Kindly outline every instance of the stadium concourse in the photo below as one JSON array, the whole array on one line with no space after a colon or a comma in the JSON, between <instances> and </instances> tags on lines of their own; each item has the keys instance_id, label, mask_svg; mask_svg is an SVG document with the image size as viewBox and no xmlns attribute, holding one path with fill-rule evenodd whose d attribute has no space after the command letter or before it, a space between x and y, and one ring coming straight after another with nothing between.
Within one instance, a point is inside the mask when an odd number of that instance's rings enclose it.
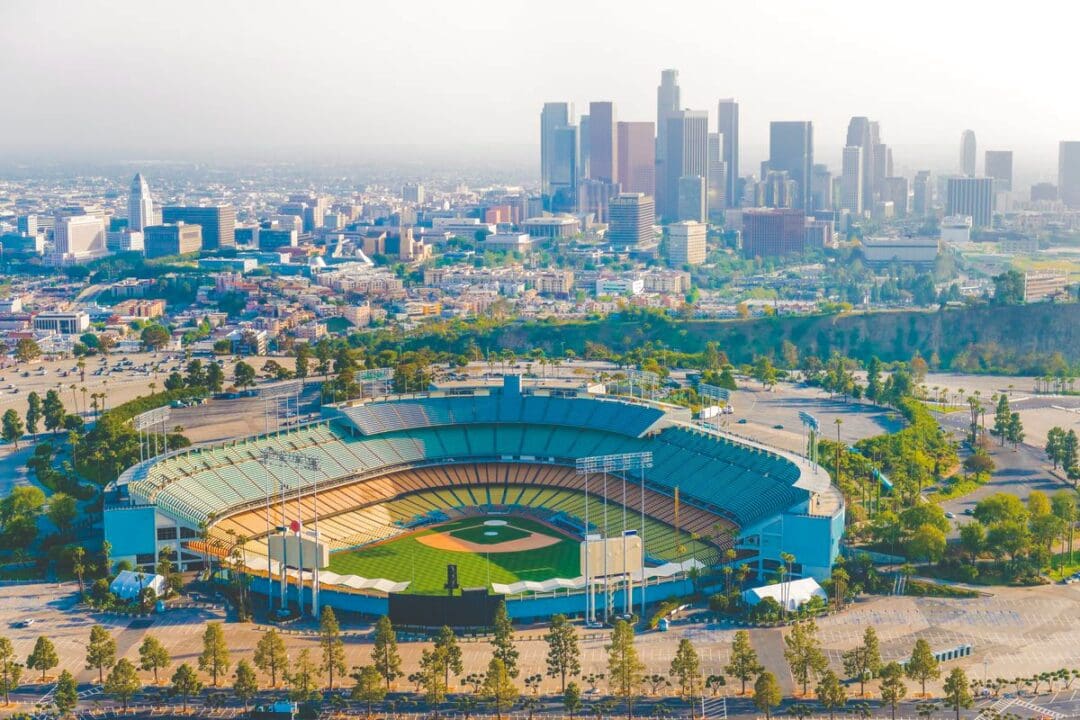
<instances>
[{"instance_id":1,"label":"stadium concourse","mask_svg":"<svg viewBox=\"0 0 1080 720\"><path fill-rule=\"evenodd\" d=\"M760 578L769 578L789 553L791 577L829 577L844 526L844 501L823 470L802 457L694 426L687 409L650 402L592 394L586 390L532 386L511 375L502 384L355 401L324 407L320 421L225 443L190 448L152 458L125 471L105 492L105 532L115 558L149 570L164 555L188 570L203 568L208 559L242 565L255 591L283 598L294 608L330 606L362 615L386 614L392 596L445 594L447 564L458 567L461 587L482 587L506 595L511 615L524 619L542 618L557 612L581 616L587 591L602 583L611 607L629 607L635 590L650 603L688 592L692 576L707 587L724 561L746 566ZM603 543L603 565L586 562L585 537ZM636 566L612 548L629 537L637 544ZM621 464L593 463L599 457L629 459ZM505 519L485 527L474 520Z\"/></svg>"}]
</instances>

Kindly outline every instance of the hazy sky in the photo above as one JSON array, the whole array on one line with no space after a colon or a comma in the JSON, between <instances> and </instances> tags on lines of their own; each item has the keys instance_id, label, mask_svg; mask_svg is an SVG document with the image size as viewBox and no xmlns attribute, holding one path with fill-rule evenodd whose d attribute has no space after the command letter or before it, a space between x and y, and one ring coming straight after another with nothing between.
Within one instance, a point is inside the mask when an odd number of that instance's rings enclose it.
<instances>
[{"instance_id":1,"label":"hazy sky","mask_svg":"<svg viewBox=\"0 0 1080 720\"><path fill-rule=\"evenodd\" d=\"M879 119L900 171L928 165L944 171L957 163L960 132L970 126L978 135L980 166L984 149L1015 149L1017 174L1052 175L1058 139L1080 139L1080 100L1076 54L1080 10L1073 2L881 1L591 1L483 2L476 0L352 2L187 0L181 2L0 0L0 153L16 158L53 157L200 159L230 155L335 155L345 159L374 152L487 151L533 160L541 104L548 100L615 100L619 119L655 119L655 94L661 68L679 68L684 106L715 112L717 98L732 96L740 100L745 173L765 152L769 119L812 119L820 161L836 168L848 118L855 113Z\"/></svg>"}]
</instances>

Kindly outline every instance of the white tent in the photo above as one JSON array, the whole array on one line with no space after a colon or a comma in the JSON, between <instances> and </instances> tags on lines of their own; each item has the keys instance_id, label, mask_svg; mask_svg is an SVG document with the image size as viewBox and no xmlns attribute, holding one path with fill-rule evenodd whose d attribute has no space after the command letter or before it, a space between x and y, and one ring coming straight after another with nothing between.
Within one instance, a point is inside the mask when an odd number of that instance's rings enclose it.
<instances>
[{"instance_id":1,"label":"white tent","mask_svg":"<svg viewBox=\"0 0 1080 720\"><path fill-rule=\"evenodd\" d=\"M767 597L771 597L780 605L788 611L796 611L800 605L807 602L813 597L818 597L827 602L829 596L813 578L804 578L791 581L748 589L742 593L743 601L750 606L755 606Z\"/></svg>"},{"instance_id":2,"label":"white tent","mask_svg":"<svg viewBox=\"0 0 1080 720\"><path fill-rule=\"evenodd\" d=\"M141 591L146 588L152 588L158 597L162 596L165 585L165 579L162 575L125 570L120 572L110 585L110 591L119 598L126 600L133 600L138 598Z\"/></svg>"}]
</instances>

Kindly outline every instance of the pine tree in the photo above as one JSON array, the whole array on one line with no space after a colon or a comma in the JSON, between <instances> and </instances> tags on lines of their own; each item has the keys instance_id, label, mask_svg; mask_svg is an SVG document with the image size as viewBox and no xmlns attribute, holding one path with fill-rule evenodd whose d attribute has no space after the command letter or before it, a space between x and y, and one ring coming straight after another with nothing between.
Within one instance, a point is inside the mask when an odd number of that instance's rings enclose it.
<instances>
[{"instance_id":1,"label":"pine tree","mask_svg":"<svg viewBox=\"0 0 1080 720\"><path fill-rule=\"evenodd\" d=\"M168 651L163 644L152 635L146 635L139 649L140 669L147 671L153 671L155 684L159 683L159 671L167 668L171 661Z\"/></svg>"},{"instance_id":2,"label":"pine tree","mask_svg":"<svg viewBox=\"0 0 1080 720\"><path fill-rule=\"evenodd\" d=\"M812 619L795 624L788 635L784 638L786 646L784 654L789 664L793 677L802 687L802 694L806 695L809 684L812 679L822 673L827 668L827 659L821 649L820 642L816 636L816 624Z\"/></svg>"},{"instance_id":3,"label":"pine tree","mask_svg":"<svg viewBox=\"0 0 1080 720\"><path fill-rule=\"evenodd\" d=\"M889 663L882 668L881 673L882 681L880 687L882 702L890 706L892 719L895 720L896 710L899 704L907 694L907 688L904 682L904 670L900 664L894 661Z\"/></svg>"},{"instance_id":4,"label":"pine tree","mask_svg":"<svg viewBox=\"0 0 1080 720\"><path fill-rule=\"evenodd\" d=\"M844 670L849 677L859 680L860 684L860 695L865 697L865 682L876 675L881 667L880 646L876 632L872 626L868 626L864 633L862 644L848 651L843 654Z\"/></svg>"},{"instance_id":5,"label":"pine tree","mask_svg":"<svg viewBox=\"0 0 1080 720\"><path fill-rule=\"evenodd\" d=\"M15 661L15 652L11 641L5 637L0 637L0 690L4 695L5 705L10 705L10 693L19 687L23 666Z\"/></svg>"},{"instance_id":6,"label":"pine tree","mask_svg":"<svg viewBox=\"0 0 1080 720\"><path fill-rule=\"evenodd\" d=\"M581 690L576 682L571 681L566 687L563 692L563 704L568 716L568 720L574 720L574 715L582 706L582 695Z\"/></svg>"},{"instance_id":7,"label":"pine tree","mask_svg":"<svg viewBox=\"0 0 1080 720\"><path fill-rule=\"evenodd\" d=\"M389 689L392 681L402 675L401 668L401 660L397 647L396 634L388 617L383 616L376 623L373 648L371 656L374 666L385 680L386 688Z\"/></svg>"},{"instance_id":8,"label":"pine tree","mask_svg":"<svg viewBox=\"0 0 1080 720\"><path fill-rule=\"evenodd\" d=\"M171 681L173 694L182 698L182 703L185 713L188 705L188 700L191 696L199 693L202 689L202 683L198 678L194 670L187 663L183 663L177 669L172 676Z\"/></svg>"},{"instance_id":9,"label":"pine tree","mask_svg":"<svg viewBox=\"0 0 1080 720\"><path fill-rule=\"evenodd\" d=\"M701 681L701 665L699 655L688 638L682 638L679 642L675 655L670 664L669 676L677 678L680 695L689 702L691 709L691 720L694 718L695 694L700 691Z\"/></svg>"},{"instance_id":10,"label":"pine tree","mask_svg":"<svg viewBox=\"0 0 1080 720\"><path fill-rule=\"evenodd\" d=\"M828 710L830 720L834 718L835 711L843 707L847 701L846 691L837 675L831 670L826 670L822 675L821 679L817 686L816 691L819 702Z\"/></svg>"},{"instance_id":11,"label":"pine tree","mask_svg":"<svg viewBox=\"0 0 1080 720\"><path fill-rule=\"evenodd\" d=\"M27 432L32 435L37 433L42 419L43 409L42 403L39 393L32 392L27 396L28 404L27 410L25 415Z\"/></svg>"},{"instance_id":12,"label":"pine tree","mask_svg":"<svg viewBox=\"0 0 1080 720\"><path fill-rule=\"evenodd\" d=\"M514 684L512 677L503 660L497 656L493 656L489 664L488 669L483 681L482 693L492 704L496 711L497 719L501 720L503 712L511 708L518 696L518 690Z\"/></svg>"},{"instance_id":13,"label":"pine tree","mask_svg":"<svg viewBox=\"0 0 1080 720\"><path fill-rule=\"evenodd\" d=\"M581 673L580 660L580 652L577 635L573 627L564 615L556 614L551 619L549 631L545 637L548 647L547 660L547 676L552 677L558 677L560 681L560 692L565 692L567 677L577 676Z\"/></svg>"},{"instance_id":14,"label":"pine tree","mask_svg":"<svg viewBox=\"0 0 1080 720\"><path fill-rule=\"evenodd\" d=\"M950 672L944 683L944 693L947 704L955 710L956 720L959 720L961 708L969 708L973 703L973 698L970 690L968 678L962 668L955 667Z\"/></svg>"},{"instance_id":15,"label":"pine tree","mask_svg":"<svg viewBox=\"0 0 1080 720\"><path fill-rule=\"evenodd\" d=\"M748 631L740 630L735 633L729 664L724 667L725 673L742 681L740 695L746 695L746 683L763 672L764 668L759 662L756 652L751 645Z\"/></svg>"},{"instance_id":16,"label":"pine tree","mask_svg":"<svg viewBox=\"0 0 1080 720\"><path fill-rule=\"evenodd\" d=\"M134 666L127 658L121 658L112 669L104 683L104 692L120 701L125 712L128 706L128 702L141 690L142 686Z\"/></svg>"},{"instance_id":17,"label":"pine tree","mask_svg":"<svg viewBox=\"0 0 1080 720\"><path fill-rule=\"evenodd\" d=\"M1008 398L1005 394L999 395L997 404L995 409L994 424L991 432L1000 438L1000 443L1003 446L1007 438L1008 429L1011 417L1011 413Z\"/></svg>"},{"instance_id":18,"label":"pine tree","mask_svg":"<svg viewBox=\"0 0 1080 720\"><path fill-rule=\"evenodd\" d=\"M495 615L492 642L494 646L493 656L502 661L511 678L516 678L519 673L517 662L519 653L514 644L512 624L507 609L505 601L499 604Z\"/></svg>"},{"instance_id":19,"label":"pine tree","mask_svg":"<svg viewBox=\"0 0 1080 720\"><path fill-rule=\"evenodd\" d=\"M322 670L328 675L328 684L331 692L334 688L334 675L336 670L339 676L346 672L344 645L341 638L340 627L332 608L327 606L323 608L320 624L320 644L322 655Z\"/></svg>"},{"instance_id":20,"label":"pine tree","mask_svg":"<svg viewBox=\"0 0 1080 720\"><path fill-rule=\"evenodd\" d=\"M233 692L244 705L246 711L251 701L258 693L258 681L254 670L248 661L242 659L237 664L234 676Z\"/></svg>"},{"instance_id":21,"label":"pine tree","mask_svg":"<svg viewBox=\"0 0 1080 720\"><path fill-rule=\"evenodd\" d=\"M311 661L309 649L304 648L299 654L292 671L286 675L286 680L290 686L290 698L296 702L306 702L314 698L317 694L318 667Z\"/></svg>"},{"instance_id":22,"label":"pine tree","mask_svg":"<svg viewBox=\"0 0 1080 720\"><path fill-rule=\"evenodd\" d=\"M464 669L461 648L453 631L449 626L443 626L435 640L434 649L438 656L444 675L444 685L449 689L449 679L451 673L456 677L461 675Z\"/></svg>"},{"instance_id":23,"label":"pine tree","mask_svg":"<svg viewBox=\"0 0 1080 720\"><path fill-rule=\"evenodd\" d=\"M198 660L199 669L210 674L214 686L217 687L219 677L227 672L230 666L230 654L226 643L221 622L208 622L203 635L203 650Z\"/></svg>"},{"instance_id":24,"label":"pine tree","mask_svg":"<svg viewBox=\"0 0 1080 720\"><path fill-rule=\"evenodd\" d=\"M438 717L439 706L445 700L447 689L445 670L446 666L442 655L436 648L423 650L420 662L420 683L423 689L425 702L434 710L434 717Z\"/></svg>"},{"instance_id":25,"label":"pine tree","mask_svg":"<svg viewBox=\"0 0 1080 720\"><path fill-rule=\"evenodd\" d=\"M604 647L608 653L608 680L614 694L620 698L626 706L628 720L632 717L633 707L637 691L641 684L645 665L640 660L634 642L634 631L632 626L624 620L617 620L612 631L610 644Z\"/></svg>"},{"instance_id":26,"label":"pine tree","mask_svg":"<svg viewBox=\"0 0 1080 720\"><path fill-rule=\"evenodd\" d=\"M104 683L103 672L104 668L111 666L116 660L117 645L115 640L110 634L106 628L100 625L94 625L91 629L89 642L87 646L86 669L97 669L99 673L99 683Z\"/></svg>"},{"instance_id":27,"label":"pine tree","mask_svg":"<svg viewBox=\"0 0 1080 720\"><path fill-rule=\"evenodd\" d=\"M269 674L271 678L271 687L277 687L278 673L285 669L288 660L286 646L276 629L271 628L261 637L256 646L253 658L255 665L262 671Z\"/></svg>"},{"instance_id":28,"label":"pine tree","mask_svg":"<svg viewBox=\"0 0 1080 720\"><path fill-rule=\"evenodd\" d=\"M54 644L47 637L39 636L31 653L28 657L26 664L28 668L41 671L41 682L45 681L46 671L58 666L59 660Z\"/></svg>"},{"instance_id":29,"label":"pine tree","mask_svg":"<svg viewBox=\"0 0 1080 720\"><path fill-rule=\"evenodd\" d=\"M775 676L770 672L761 672L755 684L753 699L754 704L760 711L764 712L767 720L771 720L771 711L780 704L782 697L779 685Z\"/></svg>"},{"instance_id":30,"label":"pine tree","mask_svg":"<svg viewBox=\"0 0 1080 720\"><path fill-rule=\"evenodd\" d=\"M60 717L64 717L70 714L76 707L78 703L78 690L76 681L69 671L63 670L59 678L53 696L53 702Z\"/></svg>"},{"instance_id":31,"label":"pine tree","mask_svg":"<svg viewBox=\"0 0 1080 720\"><path fill-rule=\"evenodd\" d=\"M367 665L357 669L351 676L357 682L351 692L351 697L355 700L365 703L368 717L372 717L372 706L376 703L382 702L388 692L383 686L383 678L377 669L372 665Z\"/></svg>"},{"instance_id":32,"label":"pine tree","mask_svg":"<svg viewBox=\"0 0 1080 720\"><path fill-rule=\"evenodd\" d=\"M929 643L924 639L920 638L916 640L911 657L906 666L905 671L908 677L921 683L922 696L926 696L926 681L940 677L939 662L934 656Z\"/></svg>"}]
</instances>

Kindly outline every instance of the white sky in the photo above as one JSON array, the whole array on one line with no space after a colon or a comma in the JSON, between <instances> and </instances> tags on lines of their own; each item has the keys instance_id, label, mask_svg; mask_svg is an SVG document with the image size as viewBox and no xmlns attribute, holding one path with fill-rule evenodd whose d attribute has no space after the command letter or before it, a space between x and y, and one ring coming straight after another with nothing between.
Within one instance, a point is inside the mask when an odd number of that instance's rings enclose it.
<instances>
[{"instance_id":1,"label":"white sky","mask_svg":"<svg viewBox=\"0 0 1080 720\"><path fill-rule=\"evenodd\" d=\"M740 100L744 173L765 154L769 119L813 119L819 161L837 167L847 121L854 113L881 120L884 140L893 146L899 170L955 167L961 131L969 126L977 131L980 167L984 149L1015 149L1017 174L1054 175L1057 140L1080 138L1079 4L1072 2L978 2L973 0L697 1L662 0L436 1L195 0L153 1L0 0L0 153L11 156L204 158L231 153L332 153L344 159L376 149L488 148L532 159L543 101L570 99L582 110L590 99L614 99L620 119L655 119L655 88L662 68L679 68L685 106L714 112L717 98L732 96Z\"/></svg>"}]
</instances>

